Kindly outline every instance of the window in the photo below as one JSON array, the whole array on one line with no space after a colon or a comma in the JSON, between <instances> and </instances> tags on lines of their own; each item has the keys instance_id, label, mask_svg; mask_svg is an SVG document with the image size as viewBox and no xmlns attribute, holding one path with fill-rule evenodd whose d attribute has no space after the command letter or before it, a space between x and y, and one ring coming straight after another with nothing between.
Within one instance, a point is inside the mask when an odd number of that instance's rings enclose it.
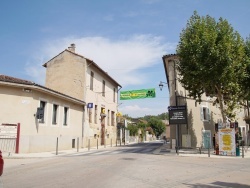
<instances>
[{"instance_id":1,"label":"window","mask_svg":"<svg viewBox=\"0 0 250 188\"><path fill-rule=\"evenodd\" d=\"M97 123L97 105L95 105L95 116L94 119L96 125Z\"/></svg>"},{"instance_id":2,"label":"window","mask_svg":"<svg viewBox=\"0 0 250 188\"><path fill-rule=\"evenodd\" d=\"M111 113L111 125L114 126L115 124L115 112L113 110Z\"/></svg>"},{"instance_id":3,"label":"window","mask_svg":"<svg viewBox=\"0 0 250 188\"><path fill-rule=\"evenodd\" d=\"M58 109L58 105L54 104L53 105L53 112L52 116L53 114L52 119L52 124L57 124L57 119Z\"/></svg>"},{"instance_id":4,"label":"window","mask_svg":"<svg viewBox=\"0 0 250 188\"><path fill-rule=\"evenodd\" d=\"M43 108L44 114L43 112L44 115L43 115L42 119L39 120L40 123L45 123L45 116L44 118L46 106L46 102L44 101L40 101L40 107Z\"/></svg>"},{"instance_id":5,"label":"window","mask_svg":"<svg viewBox=\"0 0 250 188\"><path fill-rule=\"evenodd\" d=\"M68 113L69 109L68 111L69 108L68 107L64 107L64 112L63 125L66 126L67 126L68 122Z\"/></svg>"},{"instance_id":6,"label":"window","mask_svg":"<svg viewBox=\"0 0 250 188\"><path fill-rule=\"evenodd\" d=\"M107 120L107 124L110 125L110 110L108 110L108 112L107 117L108 115Z\"/></svg>"},{"instance_id":7,"label":"window","mask_svg":"<svg viewBox=\"0 0 250 188\"><path fill-rule=\"evenodd\" d=\"M105 81L103 79L102 86L102 96L105 97Z\"/></svg>"},{"instance_id":8,"label":"window","mask_svg":"<svg viewBox=\"0 0 250 188\"><path fill-rule=\"evenodd\" d=\"M94 72L91 71L90 84L90 90L94 91L93 90L93 86L94 78Z\"/></svg>"},{"instance_id":9,"label":"window","mask_svg":"<svg viewBox=\"0 0 250 188\"><path fill-rule=\"evenodd\" d=\"M202 106L200 109L200 116L202 121L210 121L210 112L208 107L206 107Z\"/></svg>"},{"instance_id":10,"label":"window","mask_svg":"<svg viewBox=\"0 0 250 188\"><path fill-rule=\"evenodd\" d=\"M115 98L116 90L114 87L113 92L113 102L116 102Z\"/></svg>"}]
</instances>

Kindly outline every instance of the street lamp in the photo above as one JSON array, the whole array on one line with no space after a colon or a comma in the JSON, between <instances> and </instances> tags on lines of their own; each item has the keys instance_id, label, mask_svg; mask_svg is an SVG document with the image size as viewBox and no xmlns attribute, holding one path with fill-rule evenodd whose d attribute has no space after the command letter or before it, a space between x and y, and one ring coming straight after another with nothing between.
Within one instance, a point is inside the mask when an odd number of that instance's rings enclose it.
<instances>
[{"instance_id":1,"label":"street lamp","mask_svg":"<svg viewBox=\"0 0 250 188\"><path fill-rule=\"evenodd\" d=\"M160 90L162 91L162 90L164 86L163 84L167 84L167 83L160 81L159 86Z\"/></svg>"},{"instance_id":2,"label":"street lamp","mask_svg":"<svg viewBox=\"0 0 250 188\"><path fill-rule=\"evenodd\" d=\"M179 124L176 124L176 148L175 146L176 150L176 152L179 156ZM175 103L176 103L175 105L177 108L178 104L178 100L176 99L178 99L176 91L176 78L175 81ZM164 85L162 84L168 84L165 82L160 81L159 86L159 87L162 92L162 89Z\"/></svg>"}]
</instances>

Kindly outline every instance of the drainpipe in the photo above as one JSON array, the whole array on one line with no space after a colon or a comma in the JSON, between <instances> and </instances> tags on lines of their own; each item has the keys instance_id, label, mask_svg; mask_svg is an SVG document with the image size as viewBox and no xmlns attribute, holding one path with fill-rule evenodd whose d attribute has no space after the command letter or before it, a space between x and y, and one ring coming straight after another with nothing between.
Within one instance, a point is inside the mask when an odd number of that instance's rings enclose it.
<instances>
[{"instance_id":1,"label":"drainpipe","mask_svg":"<svg viewBox=\"0 0 250 188\"><path fill-rule=\"evenodd\" d=\"M176 106L178 106L178 102L177 98L178 100L177 93L177 85L176 78L177 80L176 75L176 70L175 61L173 61L174 63L174 73L175 87L175 98ZM179 124L176 124L176 152L178 156L179 154Z\"/></svg>"}]
</instances>

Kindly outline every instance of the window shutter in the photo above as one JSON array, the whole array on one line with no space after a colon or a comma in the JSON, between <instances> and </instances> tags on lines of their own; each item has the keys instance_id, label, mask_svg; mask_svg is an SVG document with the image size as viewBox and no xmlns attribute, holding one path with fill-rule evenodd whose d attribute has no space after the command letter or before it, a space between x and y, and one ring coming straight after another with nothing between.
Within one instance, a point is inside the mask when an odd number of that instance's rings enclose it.
<instances>
[{"instance_id":1,"label":"window shutter","mask_svg":"<svg viewBox=\"0 0 250 188\"><path fill-rule=\"evenodd\" d=\"M209 122L211 117L209 108L206 108L207 115L208 119L207 119Z\"/></svg>"},{"instance_id":2,"label":"window shutter","mask_svg":"<svg viewBox=\"0 0 250 188\"><path fill-rule=\"evenodd\" d=\"M200 117L201 121L205 121L204 120L203 107L200 107Z\"/></svg>"}]
</instances>

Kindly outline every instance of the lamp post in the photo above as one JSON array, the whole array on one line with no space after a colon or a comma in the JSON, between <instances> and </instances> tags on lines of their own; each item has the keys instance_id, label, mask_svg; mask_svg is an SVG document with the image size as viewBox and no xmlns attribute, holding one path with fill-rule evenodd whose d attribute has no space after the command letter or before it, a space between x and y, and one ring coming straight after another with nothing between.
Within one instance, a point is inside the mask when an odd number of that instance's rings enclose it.
<instances>
[{"instance_id":1,"label":"lamp post","mask_svg":"<svg viewBox=\"0 0 250 188\"><path fill-rule=\"evenodd\" d=\"M175 146L176 150L176 152L179 156L179 124L176 124L176 148ZM176 91L176 79L175 81L175 106L178 106L178 100L176 99L178 99ZM160 81L159 86L160 90L162 91L162 90L164 86L163 84L168 84L165 82Z\"/></svg>"}]
</instances>

